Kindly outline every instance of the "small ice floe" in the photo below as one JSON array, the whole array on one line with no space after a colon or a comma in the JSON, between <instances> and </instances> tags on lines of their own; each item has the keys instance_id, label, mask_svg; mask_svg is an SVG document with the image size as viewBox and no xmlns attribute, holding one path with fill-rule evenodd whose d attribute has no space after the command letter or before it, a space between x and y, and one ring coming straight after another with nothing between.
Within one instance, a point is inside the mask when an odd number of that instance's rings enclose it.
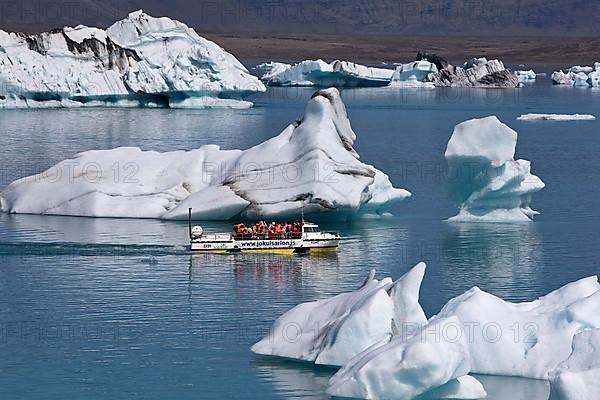
<instances>
[{"instance_id":1,"label":"small ice floe","mask_svg":"<svg viewBox=\"0 0 600 400\"><path fill-rule=\"evenodd\" d=\"M529 114L524 114L518 117L517 120L530 121L571 121L594 120L597 118L593 115L587 114L543 114L531 113Z\"/></svg>"},{"instance_id":2,"label":"small ice floe","mask_svg":"<svg viewBox=\"0 0 600 400\"><path fill-rule=\"evenodd\" d=\"M518 79L520 83L527 83L535 81L537 76L536 72L531 69L529 70L518 70L514 71L514 72Z\"/></svg>"},{"instance_id":3,"label":"small ice floe","mask_svg":"<svg viewBox=\"0 0 600 400\"><path fill-rule=\"evenodd\" d=\"M316 60L306 60L293 65L275 62L262 63L255 68L266 71L260 79L269 86L307 86L326 87L330 86L339 87L369 87L388 86L395 70L383 68L370 67L352 62L335 60L331 64L320 59Z\"/></svg>"}]
</instances>

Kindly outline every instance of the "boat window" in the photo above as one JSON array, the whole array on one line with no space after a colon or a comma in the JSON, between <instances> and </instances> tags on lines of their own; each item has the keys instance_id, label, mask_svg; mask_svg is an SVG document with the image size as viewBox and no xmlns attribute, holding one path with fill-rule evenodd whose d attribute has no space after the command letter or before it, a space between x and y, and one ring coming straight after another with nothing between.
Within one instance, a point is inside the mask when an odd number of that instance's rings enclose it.
<instances>
[{"instance_id":1,"label":"boat window","mask_svg":"<svg viewBox=\"0 0 600 400\"><path fill-rule=\"evenodd\" d=\"M312 227L305 227L304 230L304 232L318 232L318 228Z\"/></svg>"}]
</instances>

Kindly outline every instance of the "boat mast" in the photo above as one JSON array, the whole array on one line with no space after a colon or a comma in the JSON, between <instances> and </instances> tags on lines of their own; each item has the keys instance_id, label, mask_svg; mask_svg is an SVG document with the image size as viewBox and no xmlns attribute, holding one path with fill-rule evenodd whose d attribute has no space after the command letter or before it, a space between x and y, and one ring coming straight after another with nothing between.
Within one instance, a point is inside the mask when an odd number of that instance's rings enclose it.
<instances>
[{"instance_id":1,"label":"boat mast","mask_svg":"<svg viewBox=\"0 0 600 400\"><path fill-rule=\"evenodd\" d=\"M190 241L192 238L192 225L191 221L192 215L192 207L188 208L188 230Z\"/></svg>"},{"instance_id":2,"label":"boat mast","mask_svg":"<svg viewBox=\"0 0 600 400\"><path fill-rule=\"evenodd\" d=\"M303 226L304 224L304 201L302 202L301 211L301 222Z\"/></svg>"}]
</instances>

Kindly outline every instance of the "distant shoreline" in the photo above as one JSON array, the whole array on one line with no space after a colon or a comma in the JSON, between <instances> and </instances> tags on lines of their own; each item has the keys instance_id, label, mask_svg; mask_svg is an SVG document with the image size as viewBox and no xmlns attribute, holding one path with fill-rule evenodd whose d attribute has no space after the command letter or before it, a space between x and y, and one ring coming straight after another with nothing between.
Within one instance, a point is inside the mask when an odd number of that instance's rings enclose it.
<instances>
[{"instance_id":1,"label":"distant shoreline","mask_svg":"<svg viewBox=\"0 0 600 400\"><path fill-rule=\"evenodd\" d=\"M327 61L338 59L367 64L375 64L414 61L417 51L424 51L437 54L454 64L460 64L473 57L481 56L499 59L508 65L524 64L528 66L545 65L555 67L566 67L574 65L591 65L600 60L600 38L596 37L526 37L520 36L498 37L419 36L364 34L315 34L297 33L251 34L198 32L203 36L216 42L246 64L251 65L265 61L297 62L302 60L321 58Z\"/></svg>"}]
</instances>

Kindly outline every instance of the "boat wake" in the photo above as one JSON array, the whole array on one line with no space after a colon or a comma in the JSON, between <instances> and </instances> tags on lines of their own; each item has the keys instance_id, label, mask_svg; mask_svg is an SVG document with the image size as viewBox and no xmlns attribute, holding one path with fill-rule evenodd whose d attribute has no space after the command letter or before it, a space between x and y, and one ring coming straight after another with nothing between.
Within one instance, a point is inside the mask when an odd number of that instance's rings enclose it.
<instances>
[{"instance_id":1,"label":"boat wake","mask_svg":"<svg viewBox=\"0 0 600 400\"><path fill-rule=\"evenodd\" d=\"M138 255L153 256L175 255L186 254L188 247L181 245L108 244L96 243L60 242L0 242L0 253L3 257L10 256L21 256L25 257L30 256L90 256L100 257L111 256L134 256Z\"/></svg>"}]
</instances>

